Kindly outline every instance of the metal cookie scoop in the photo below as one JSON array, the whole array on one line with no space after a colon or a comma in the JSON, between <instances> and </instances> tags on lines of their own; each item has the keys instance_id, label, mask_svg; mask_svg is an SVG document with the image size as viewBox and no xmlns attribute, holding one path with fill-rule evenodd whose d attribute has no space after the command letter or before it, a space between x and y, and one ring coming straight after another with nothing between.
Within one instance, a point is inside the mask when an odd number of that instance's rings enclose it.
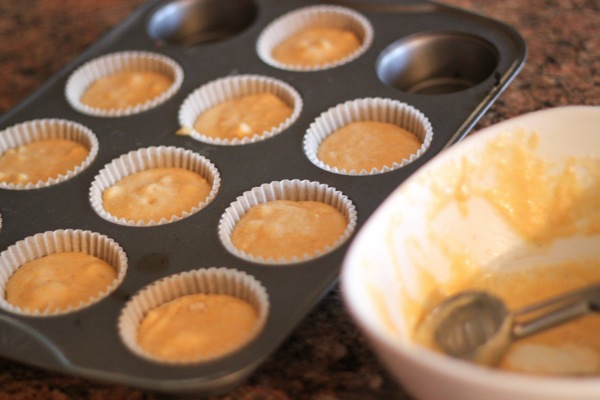
<instances>
[{"instance_id":1,"label":"metal cookie scoop","mask_svg":"<svg viewBox=\"0 0 600 400\"><path fill-rule=\"evenodd\" d=\"M600 311L600 284L594 284L520 309L511 313L507 309L502 300L484 291L464 291L448 298L438 305L427 318L421 328L429 330L433 335L434 342L446 353L452 356L488 365L494 365L499 362L509 346L513 341L588 313Z\"/></svg>"}]
</instances>

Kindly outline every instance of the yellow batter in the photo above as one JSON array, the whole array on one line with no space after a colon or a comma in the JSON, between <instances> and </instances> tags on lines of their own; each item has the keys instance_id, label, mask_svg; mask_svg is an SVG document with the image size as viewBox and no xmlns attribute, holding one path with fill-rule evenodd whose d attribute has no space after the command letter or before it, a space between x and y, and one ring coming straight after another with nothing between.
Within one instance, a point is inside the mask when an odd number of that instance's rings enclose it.
<instances>
[{"instance_id":1,"label":"yellow batter","mask_svg":"<svg viewBox=\"0 0 600 400\"><path fill-rule=\"evenodd\" d=\"M419 139L413 134L394 124L372 121L351 123L334 132L324 140L319 147L317 157L327 165L348 171L354 170L358 172L362 170L370 171L374 168L381 169L386 166L391 167L394 162L398 163L416 153L421 146Z\"/></svg>"},{"instance_id":2,"label":"yellow batter","mask_svg":"<svg viewBox=\"0 0 600 400\"><path fill-rule=\"evenodd\" d=\"M256 257L261 256L265 258L271 257L275 259L283 258L288 259L294 256L300 257L306 254L311 255L335 243L343 234L347 225L345 216L333 207L324 203L316 201L300 201L276 200L254 206L244 215L236 225L230 238L236 248Z\"/></svg>"},{"instance_id":3,"label":"yellow batter","mask_svg":"<svg viewBox=\"0 0 600 400\"><path fill-rule=\"evenodd\" d=\"M44 182L52 178L56 178L60 175L64 175L69 171L82 164L89 154L89 150L80 143L61 139L50 139L37 141L15 148L10 149L0 156L0 181L15 184L22 184Z\"/></svg>"},{"instance_id":4,"label":"yellow batter","mask_svg":"<svg viewBox=\"0 0 600 400\"><path fill-rule=\"evenodd\" d=\"M309 67L320 66L340 60L354 53L361 45L360 41L354 33L347 30L332 28L310 28L293 35L286 39L273 50L272 56L275 60L288 65Z\"/></svg>"},{"instance_id":5,"label":"yellow batter","mask_svg":"<svg viewBox=\"0 0 600 400\"><path fill-rule=\"evenodd\" d=\"M526 242L537 248L542 248L556 240L576 236L597 236L600 232L600 160L592 158L572 158L560 163L551 163L536 156L534 152L538 144L538 134L521 132L517 140L514 135L500 136L486 146L483 156L474 161L467 157L436 170L436 175L422 178L433 184L433 192L430 222L449 205L456 204L465 216L470 212L468 201L476 198L481 199L494 208L506 223ZM461 254L460 249L447 248L446 240L433 234L434 240L450 259L454 270L454 275L444 286L432 291L431 304L437 304L445 297L463 289L482 288L495 293L507 303L510 310L560 293L600 281L600 260L596 259L567 262L556 265L541 265L523 269L512 269L484 272L473 263L468 254ZM600 316L590 315L545 332L519 340L511 348L499 367L505 369L529 373L575 375L600 374ZM430 310L423 310L422 315L427 315ZM415 340L422 340L417 334ZM492 177L486 180L481 176Z\"/></svg>"},{"instance_id":6,"label":"yellow batter","mask_svg":"<svg viewBox=\"0 0 600 400\"><path fill-rule=\"evenodd\" d=\"M181 297L149 311L140 324L137 337L139 345L147 352L161 359L168 361L198 361L223 355L237 349L250 340L255 330L258 319L257 311L248 303L233 296L217 294L195 294Z\"/></svg>"},{"instance_id":7,"label":"yellow batter","mask_svg":"<svg viewBox=\"0 0 600 400\"><path fill-rule=\"evenodd\" d=\"M194 129L204 135L209 137L227 139L239 139L270 131L281 124L292 115L292 108L276 96L270 93L261 93L246 96L226 101L202 113L195 122Z\"/></svg>"},{"instance_id":8,"label":"yellow batter","mask_svg":"<svg viewBox=\"0 0 600 400\"><path fill-rule=\"evenodd\" d=\"M200 175L192 171L181 168L154 168L129 175L114 184L103 192L103 201L104 209L115 217L129 220L149 222L158 221L162 218L169 219L173 216L179 216L185 211L190 211L207 198L211 190L211 185Z\"/></svg>"},{"instance_id":9,"label":"yellow batter","mask_svg":"<svg viewBox=\"0 0 600 400\"><path fill-rule=\"evenodd\" d=\"M115 268L109 264L93 256L80 252L64 252L52 254L29 262L19 267L9 279L5 288L6 300L11 304L30 311L50 311L65 310L70 306L75 307L90 300L108 288L113 283L117 276Z\"/></svg>"},{"instance_id":10,"label":"yellow batter","mask_svg":"<svg viewBox=\"0 0 600 400\"><path fill-rule=\"evenodd\" d=\"M108 77L100 78L91 84L89 88L85 91L80 102L91 107L107 110L114 109L123 109L129 107L138 105L154 99L169 89L174 82L172 78L160 73L149 71L139 71L135 72L119 72Z\"/></svg>"}]
</instances>

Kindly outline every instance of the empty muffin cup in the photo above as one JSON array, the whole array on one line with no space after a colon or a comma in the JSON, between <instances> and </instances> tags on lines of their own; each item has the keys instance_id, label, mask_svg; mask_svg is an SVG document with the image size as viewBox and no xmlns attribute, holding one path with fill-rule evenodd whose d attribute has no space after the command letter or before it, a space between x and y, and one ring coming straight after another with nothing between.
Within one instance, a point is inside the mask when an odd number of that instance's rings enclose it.
<instances>
[{"instance_id":1,"label":"empty muffin cup","mask_svg":"<svg viewBox=\"0 0 600 400\"><path fill-rule=\"evenodd\" d=\"M147 31L150 37L158 41L178 45L190 46L213 42L221 41L239 34L253 23L257 15L257 5L251 0L229 0L225 2L218 0L174 0L160 6L153 14L148 24Z\"/></svg>"},{"instance_id":2,"label":"empty muffin cup","mask_svg":"<svg viewBox=\"0 0 600 400\"><path fill-rule=\"evenodd\" d=\"M492 44L482 38L470 33L443 31L434 31L410 35L391 44L382 52L377 61L377 75L382 82L401 91L411 93L426 95L436 95L447 94L462 91L477 85L489 78L497 68L499 60L499 52Z\"/></svg>"},{"instance_id":3,"label":"empty muffin cup","mask_svg":"<svg viewBox=\"0 0 600 400\"><path fill-rule=\"evenodd\" d=\"M368 19L359 13L346 7L324 5L306 7L295 10L283 15L272 22L264 29L257 41L257 52L260 58L267 64L279 69L305 72L321 70L337 67L352 61L364 53L371 45L373 38L373 29Z\"/></svg>"},{"instance_id":4,"label":"empty muffin cup","mask_svg":"<svg viewBox=\"0 0 600 400\"><path fill-rule=\"evenodd\" d=\"M246 260L262 264L291 264L311 260L333 251L349 239L356 226L357 216L355 207L349 198L340 191L321 183L295 179L271 182L254 188L242 194L224 212L220 220L218 228L219 238L226 249L236 256Z\"/></svg>"},{"instance_id":5,"label":"empty muffin cup","mask_svg":"<svg viewBox=\"0 0 600 400\"><path fill-rule=\"evenodd\" d=\"M206 84L197 89L186 98L179 110L179 121L181 128L176 134L185 135L202 142L219 145L236 145L252 143L272 137L282 132L295 122L302 110L303 102L299 93L287 83L270 77L255 75L240 75L221 78ZM207 114L210 121L205 125L202 120Z\"/></svg>"},{"instance_id":6,"label":"empty muffin cup","mask_svg":"<svg viewBox=\"0 0 600 400\"><path fill-rule=\"evenodd\" d=\"M26 238L10 246L0 254L0 308L16 314L38 316L49 316L74 312L98 302L114 291L124 279L127 268L127 257L121 246L107 236L90 231L66 229L40 233Z\"/></svg>"},{"instance_id":7,"label":"empty muffin cup","mask_svg":"<svg viewBox=\"0 0 600 400\"><path fill-rule=\"evenodd\" d=\"M154 362L170 364L184 364L204 362L232 354L239 350L252 341L262 330L267 320L270 306L268 295L263 285L254 277L244 272L224 267L212 267L188 271L166 277L147 286L132 297L124 307L119 318L118 325L120 336L127 348L140 357Z\"/></svg>"},{"instance_id":8,"label":"empty muffin cup","mask_svg":"<svg viewBox=\"0 0 600 400\"><path fill-rule=\"evenodd\" d=\"M214 164L204 157L190 150L171 146L160 146L134 150L114 160L103 168L96 176L90 188L89 201L96 213L103 218L116 224L141 227L161 225L175 222L193 215L208 205L216 196L221 184L220 174ZM108 208L118 210L111 212Z\"/></svg>"},{"instance_id":9,"label":"empty muffin cup","mask_svg":"<svg viewBox=\"0 0 600 400\"><path fill-rule=\"evenodd\" d=\"M61 119L39 119L18 124L10 127L0 132L0 188L19 190L40 188L58 184L72 178L80 173L88 167L97 155L99 146L97 137L90 129L78 123Z\"/></svg>"},{"instance_id":10,"label":"empty muffin cup","mask_svg":"<svg viewBox=\"0 0 600 400\"><path fill-rule=\"evenodd\" d=\"M120 117L140 113L155 107L165 102L175 94L182 84L184 75L183 70L178 63L166 56L156 53L140 51L129 51L109 54L91 60L81 66L70 75L65 88L65 95L70 105L76 110L84 114L100 117Z\"/></svg>"},{"instance_id":11,"label":"empty muffin cup","mask_svg":"<svg viewBox=\"0 0 600 400\"><path fill-rule=\"evenodd\" d=\"M380 98L365 98L348 101L331 108L320 115L309 127L305 135L303 145L305 154L311 162L320 168L334 173L346 175L371 175L393 171L412 162L425 153L431 142L433 135L432 125L424 114L412 106L396 100ZM332 153L328 157L332 160L323 161L324 155L320 153L326 140L333 138L333 134L343 129L351 135L343 136L342 143L333 147ZM371 166L364 167L365 163Z\"/></svg>"}]
</instances>

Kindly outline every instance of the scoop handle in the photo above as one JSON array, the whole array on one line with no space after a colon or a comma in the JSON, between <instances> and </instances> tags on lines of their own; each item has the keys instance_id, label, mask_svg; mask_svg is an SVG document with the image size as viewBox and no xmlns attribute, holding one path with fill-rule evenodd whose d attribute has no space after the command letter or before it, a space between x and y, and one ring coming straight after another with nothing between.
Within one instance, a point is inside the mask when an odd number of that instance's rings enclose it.
<instances>
[{"instance_id":1,"label":"scoop handle","mask_svg":"<svg viewBox=\"0 0 600 400\"><path fill-rule=\"evenodd\" d=\"M513 338L519 338L527 336L547 328L592 312L596 312L600 311L600 282L586 287L569 292L560 296L525 307L514 312L513 315L515 322L513 326L512 332Z\"/></svg>"}]
</instances>

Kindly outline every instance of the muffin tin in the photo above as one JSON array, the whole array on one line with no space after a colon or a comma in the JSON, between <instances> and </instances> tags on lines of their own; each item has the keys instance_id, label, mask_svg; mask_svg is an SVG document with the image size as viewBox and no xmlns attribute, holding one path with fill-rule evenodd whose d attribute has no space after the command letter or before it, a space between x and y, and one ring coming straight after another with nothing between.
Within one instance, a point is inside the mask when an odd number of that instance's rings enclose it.
<instances>
[{"instance_id":1,"label":"muffin tin","mask_svg":"<svg viewBox=\"0 0 600 400\"><path fill-rule=\"evenodd\" d=\"M98 140L98 152L91 164L64 182L28 190L0 187L0 252L24 238L44 232L67 229L96 232L115 241L126 252L128 268L123 281L111 294L87 308L64 314L40 317L0 310L0 355L39 367L94 379L164 392L208 395L227 391L249 376L280 344L337 281L340 266L351 237L324 255L295 263L263 263L234 256L219 239L219 222L226 209L245 193L261 185L298 180L325 185L346 195L356 208L356 231L397 185L435 155L464 136L512 80L524 63L526 49L523 40L512 28L491 19L439 4L412 0L343 0L328 2L328 6L345 7L361 14L373 27L372 41L363 54L341 65L314 71L286 70L265 62L257 52L257 40L268 25L287 13L320 3L289 0L181 0L169 2L149 1L0 120L0 130L31 120L58 118L80 124L93 131ZM183 272L220 266L243 271L264 286L270 306L263 328L254 341L233 354L206 362L186 365L170 365L146 359L130 351L118 334L118 319L129 299L152 283ZM132 151L158 146L172 146L196 152L214 164L222 179L217 195L204 208L178 221L150 226L128 226L100 217L90 203L90 186L100 171L117 158ZM362 98L392 99L408 104L424 114L434 130L428 148L412 162L382 173L349 175L323 169L309 160L303 148L304 137L311 124L325 111L340 104ZM256 142L231 145L204 142L176 134L180 129L178 111L188 95L203 85L228 76L245 74L265 76L287 83L301 95L303 106L295 122L276 135ZM95 116L73 108L64 93L69 78L81 65L98 57L124 51L154 52L175 60L184 71L180 88L163 102L145 111L121 116Z\"/></svg>"}]
</instances>

